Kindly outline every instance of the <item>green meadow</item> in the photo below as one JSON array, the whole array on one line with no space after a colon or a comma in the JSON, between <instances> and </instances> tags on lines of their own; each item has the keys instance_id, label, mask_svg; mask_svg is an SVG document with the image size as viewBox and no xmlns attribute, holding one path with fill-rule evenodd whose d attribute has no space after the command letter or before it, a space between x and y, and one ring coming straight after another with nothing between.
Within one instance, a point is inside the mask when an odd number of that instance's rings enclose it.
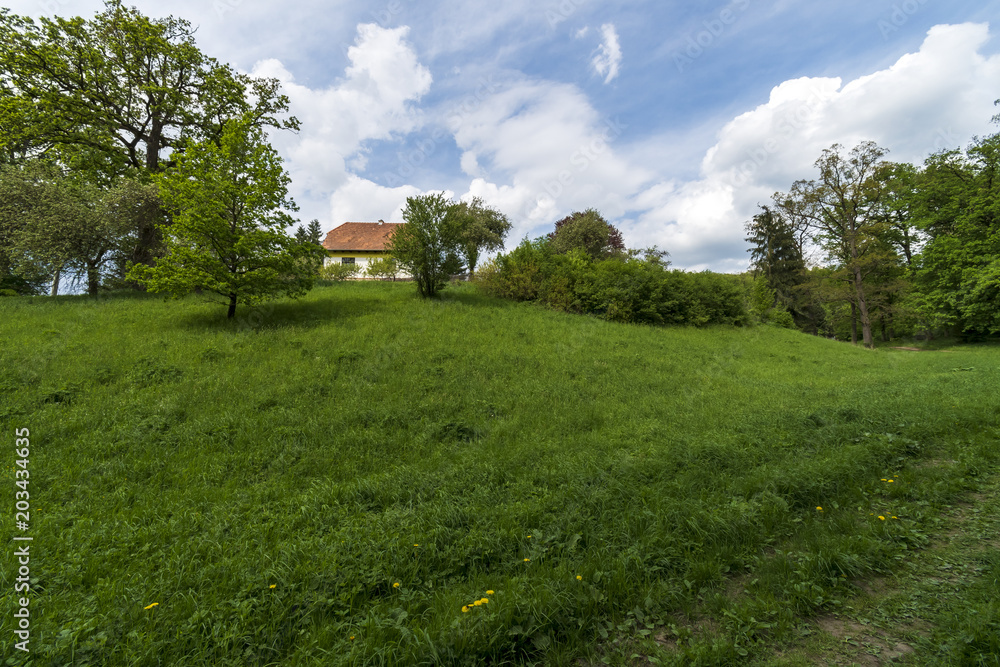
<instances>
[{"instance_id":1,"label":"green meadow","mask_svg":"<svg viewBox=\"0 0 1000 667\"><path fill-rule=\"evenodd\" d=\"M839 612L873 579L891 578L935 541L949 508L978 492L998 472L1000 346L867 350L774 327L672 328L617 324L484 297L471 285L450 286L438 300L419 300L411 283L352 283L316 288L300 301L281 301L226 321L223 307L200 300L129 296L0 299L0 413L4 535L14 535L15 429L30 428L31 653L16 651L15 543L7 540L0 577L0 652L11 665L769 665L807 633L815 618ZM999 664L998 544L994 539L966 600L950 600L946 624L926 630L961 639L925 647L906 658L913 664Z\"/></svg>"}]
</instances>

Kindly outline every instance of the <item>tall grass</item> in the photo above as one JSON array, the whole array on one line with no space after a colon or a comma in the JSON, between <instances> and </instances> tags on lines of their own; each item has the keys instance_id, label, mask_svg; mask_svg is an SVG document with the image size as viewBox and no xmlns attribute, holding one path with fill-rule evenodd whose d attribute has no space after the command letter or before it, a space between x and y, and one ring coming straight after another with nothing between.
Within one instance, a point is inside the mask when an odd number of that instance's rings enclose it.
<instances>
[{"instance_id":1,"label":"tall grass","mask_svg":"<svg viewBox=\"0 0 1000 667\"><path fill-rule=\"evenodd\" d=\"M614 657L629 643L666 635L670 648L655 659L680 664L736 664L790 633L795 616L835 607L856 578L887 571L922 543L936 511L996 464L998 349L968 347L935 352L870 351L774 328L659 328L618 324L485 298L466 285L448 289L441 300L419 301L408 284L366 283L317 288L301 302L277 304L227 324L218 305L132 297L0 300L0 425L9 442L3 485L13 488L13 428L32 429L32 665L555 664ZM3 568L0 645L13 656L13 568ZM710 642L691 629L693 615L710 613L714 630ZM13 507L0 524L13 533Z\"/></svg>"}]
</instances>

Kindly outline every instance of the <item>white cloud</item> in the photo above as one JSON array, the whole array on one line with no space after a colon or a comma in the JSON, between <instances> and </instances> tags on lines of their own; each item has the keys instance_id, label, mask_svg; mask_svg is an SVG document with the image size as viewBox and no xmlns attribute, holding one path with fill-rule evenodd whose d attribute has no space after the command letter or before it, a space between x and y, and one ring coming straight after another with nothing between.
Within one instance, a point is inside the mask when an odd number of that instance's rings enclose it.
<instances>
[{"instance_id":1,"label":"white cloud","mask_svg":"<svg viewBox=\"0 0 1000 667\"><path fill-rule=\"evenodd\" d=\"M773 89L768 102L733 119L719 131L716 142L704 155L699 180L641 193L634 199L640 211L631 244L660 244L692 268L737 269L747 266L742 226L774 192L787 190L795 179L815 177L813 163L824 149L838 142L848 150L861 141L872 140L891 151L888 159L921 163L928 154L944 148L953 148L988 130L993 101L997 95L995 82L1000 80L1000 56L985 57L979 53L989 39L988 26L980 24L940 25L930 30L919 51L902 57L892 66L844 84L839 78L804 78L786 81Z\"/></svg>"},{"instance_id":2,"label":"white cloud","mask_svg":"<svg viewBox=\"0 0 1000 667\"><path fill-rule=\"evenodd\" d=\"M455 130L454 139L461 150L475 155L477 162L494 181L478 178L471 183L467 196L476 195L508 214L515 226L511 236L516 239L527 233L533 234L568 212L594 206L611 216L624 215L628 206L628 197L653 176L653 172L628 163L616 154L615 144L628 129L617 118L602 118L576 86L547 81L521 80L505 83L484 103L464 117ZM472 162L463 158L463 168Z\"/></svg>"},{"instance_id":3,"label":"white cloud","mask_svg":"<svg viewBox=\"0 0 1000 667\"><path fill-rule=\"evenodd\" d=\"M609 23L600 26L603 37L603 42L598 48L598 53L592 58L592 64L598 75L605 77L605 84L609 83L618 76L622 57L622 53L619 42L619 37L613 24Z\"/></svg>"},{"instance_id":4,"label":"white cloud","mask_svg":"<svg viewBox=\"0 0 1000 667\"><path fill-rule=\"evenodd\" d=\"M585 26L577 31L574 35L575 39L582 39L588 34L590 29L589 26Z\"/></svg>"},{"instance_id":5,"label":"white cloud","mask_svg":"<svg viewBox=\"0 0 1000 667\"><path fill-rule=\"evenodd\" d=\"M330 208L334 214L334 226L349 221L375 221L380 219L390 222L401 222L403 210L406 204L406 198L423 194L418 188L408 185L392 188L385 187L352 174L347 176L346 181L330 196Z\"/></svg>"},{"instance_id":6,"label":"white cloud","mask_svg":"<svg viewBox=\"0 0 1000 667\"><path fill-rule=\"evenodd\" d=\"M428 69L419 63L413 50L405 41L409 28L386 29L374 24L359 24L356 41L347 51L350 64L345 71L345 76L329 88L317 90L298 84L280 62L272 59L258 62L253 71L254 75L279 78L282 83L282 91L289 97L292 114L298 117L303 127L301 134L275 133L271 140L289 160L289 169L294 185L293 194L303 209L304 217L327 217L325 208L332 192L352 184L350 170L363 168L366 163L365 142L406 134L420 127L424 121L423 112L413 104L431 89L432 78ZM342 211L334 207L330 211L333 223L324 226L330 227L349 218L343 216L353 208ZM333 202L349 201L350 197L346 194Z\"/></svg>"}]
</instances>

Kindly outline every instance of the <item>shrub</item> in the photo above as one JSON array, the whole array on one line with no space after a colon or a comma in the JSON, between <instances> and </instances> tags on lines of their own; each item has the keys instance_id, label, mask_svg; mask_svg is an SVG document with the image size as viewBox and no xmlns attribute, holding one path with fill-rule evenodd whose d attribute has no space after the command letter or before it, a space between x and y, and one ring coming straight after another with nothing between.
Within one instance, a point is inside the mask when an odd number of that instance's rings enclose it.
<instances>
[{"instance_id":1,"label":"shrub","mask_svg":"<svg viewBox=\"0 0 1000 667\"><path fill-rule=\"evenodd\" d=\"M360 266L356 264L329 263L320 269L320 279L338 282L354 278L360 271Z\"/></svg>"},{"instance_id":2,"label":"shrub","mask_svg":"<svg viewBox=\"0 0 1000 667\"><path fill-rule=\"evenodd\" d=\"M549 239L540 238L533 241L526 240L509 254L500 256L482 268L477 284L492 295L520 301L535 301L559 310L592 314L610 321L663 324L693 324L699 326L711 324L744 324L749 321L743 288L738 277L707 272L691 273L668 269L665 263L654 258L640 259L633 255L617 255L597 260L583 250L576 249L560 254Z\"/></svg>"}]
</instances>

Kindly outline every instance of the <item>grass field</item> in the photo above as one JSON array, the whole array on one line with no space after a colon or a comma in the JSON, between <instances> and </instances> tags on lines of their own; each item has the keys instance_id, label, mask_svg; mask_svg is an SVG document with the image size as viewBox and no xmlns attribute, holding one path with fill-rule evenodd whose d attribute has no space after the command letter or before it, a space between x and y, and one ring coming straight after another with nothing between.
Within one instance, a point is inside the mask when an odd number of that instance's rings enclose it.
<instances>
[{"instance_id":1,"label":"grass field","mask_svg":"<svg viewBox=\"0 0 1000 667\"><path fill-rule=\"evenodd\" d=\"M484 298L470 285L451 287L439 301L419 301L411 284L363 283L317 288L300 302L281 302L227 322L219 305L136 296L0 299L0 422L4 439L2 531L14 536L15 428L30 428L31 654L15 651L15 543L8 542L0 576L0 649L9 664L58 665L641 665L825 664L823 644L803 646L818 619L856 607L869 582L897 578L934 544L957 503L989 488L997 472L1000 347L972 346L922 352L864 349L774 328L659 328L622 325ZM925 634L955 641L922 645L902 660L917 664L998 664L1000 547L995 540L977 548L963 595L926 608Z\"/></svg>"}]
</instances>

